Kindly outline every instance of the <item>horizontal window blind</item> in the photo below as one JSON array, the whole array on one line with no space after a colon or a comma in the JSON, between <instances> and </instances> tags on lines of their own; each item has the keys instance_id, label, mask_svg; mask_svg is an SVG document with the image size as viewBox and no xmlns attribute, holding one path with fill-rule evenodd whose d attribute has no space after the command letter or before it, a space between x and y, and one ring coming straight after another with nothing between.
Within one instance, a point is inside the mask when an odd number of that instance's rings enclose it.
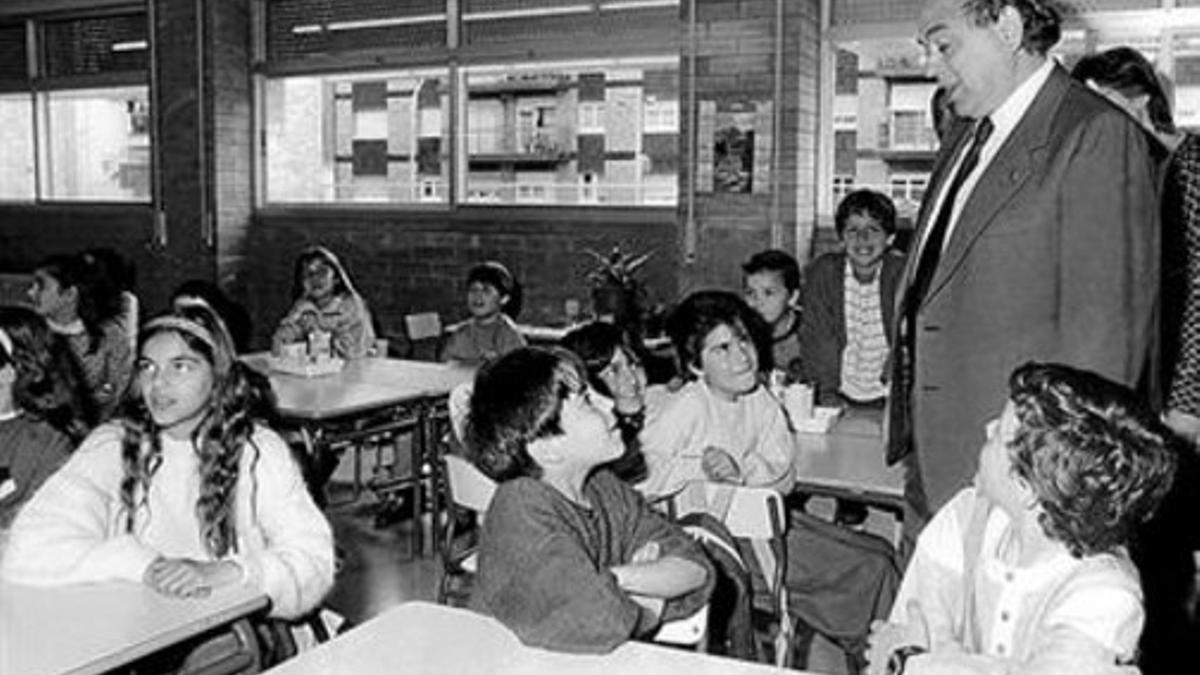
<instances>
[{"instance_id":1,"label":"horizontal window blind","mask_svg":"<svg viewBox=\"0 0 1200 675\"><path fill-rule=\"evenodd\" d=\"M44 75L49 78L127 72L148 71L149 58L147 14L137 13L51 20L43 22L42 56L44 63Z\"/></svg>"}]
</instances>

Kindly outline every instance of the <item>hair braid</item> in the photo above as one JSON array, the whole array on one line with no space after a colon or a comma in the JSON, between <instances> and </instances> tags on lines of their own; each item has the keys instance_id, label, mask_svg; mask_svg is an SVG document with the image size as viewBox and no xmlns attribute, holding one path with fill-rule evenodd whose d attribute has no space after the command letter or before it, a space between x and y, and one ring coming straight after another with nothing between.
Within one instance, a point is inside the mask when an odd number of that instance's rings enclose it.
<instances>
[{"instance_id":1,"label":"hair braid","mask_svg":"<svg viewBox=\"0 0 1200 675\"><path fill-rule=\"evenodd\" d=\"M146 499L151 478L161 463L161 446L157 433L149 433L144 424L136 418L127 417L122 420L124 431L122 442L122 461L124 472L120 488L121 503L126 515L126 532L133 532L138 508Z\"/></svg>"}]
</instances>

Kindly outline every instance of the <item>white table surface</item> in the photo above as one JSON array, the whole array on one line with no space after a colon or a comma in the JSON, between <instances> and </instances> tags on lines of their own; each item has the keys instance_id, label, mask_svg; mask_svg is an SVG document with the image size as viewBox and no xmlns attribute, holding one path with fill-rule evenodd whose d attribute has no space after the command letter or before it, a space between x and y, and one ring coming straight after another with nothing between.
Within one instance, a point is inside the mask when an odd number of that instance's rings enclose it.
<instances>
[{"instance_id":1,"label":"white table surface","mask_svg":"<svg viewBox=\"0 0 1200 675\"><path fill-rule=\"evenodd\" d=\"M306 420L320 420L425 398L447 396L456 385L473 380L475 370L459 366L433 362L379 358L366 358L347 361L343 369L333 374L307 377L269 370L268 353L256 353L241 357L248 365L268 375L277 400L280 413L288 417Z\"/></svg>"},{"instance_id":2,"label":"white table surface","mask_svg":"<svg viewBox=\"0 0 1200 675\"><path fill-rule=\"evenodd\" d=\"M233 623L266 607L268 600L261 592L242 586L224 588L203 599L180 599L163 596L143 585L125 581L43 588L0 583L0 673L7 675L86 675L106 672L216 627Z\"/></svg>"},{"instance_id":3,"label":"white table surface","mask_svg":"<svg viewBox=\"0 0 1200 675\"><path fill-rule=\"evenodd\" d=\"M271 670L272 675L377 675L401 673L405 675L475 673L509 674L528 673L552 675L569 674L615 675L619 673L645 674L728 675L783 673L798 674L795 670L782 671L771 666L637 642L628 642L608 655L585 655L554 652L522 645L513 633L495 620L466 610L421 602L412 602L400 605L352 630Z\"/></svg>"},{"instance_id":4,"label":"white table surface","mask_svg":"<svg viewBox=\"0 0 1200 675\"><path fill-rule=\"evenodd\" d=\"M859 499L885 506L901 507L903 503L904 470L901 464L887 466L881 425L882 415L881 410L846 410L830 432L825 434L797 433L797 449L795 463L798 490Z\"/></svg>"}]
</instances>

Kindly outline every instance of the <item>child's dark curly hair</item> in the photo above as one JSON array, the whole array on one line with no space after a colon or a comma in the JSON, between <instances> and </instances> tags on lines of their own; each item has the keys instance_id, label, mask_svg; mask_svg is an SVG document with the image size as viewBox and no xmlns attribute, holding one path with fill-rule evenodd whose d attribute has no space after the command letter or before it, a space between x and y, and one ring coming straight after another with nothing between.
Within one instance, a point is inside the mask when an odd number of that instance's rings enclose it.
<instances>
[{"instance_id":1,"label":"child's dark curly hair","mask_svg":"<svg viewBox=\"0 0 1200 675\"><path fill-rule=\"evenodd\" d=\"M1097 374L1062 365L1030 362L1016 369L1010 379L1010 390L1019 426L1010 448L1014 474L1030 486L1042 510L1039 521L1049 537L1063 542L1075 557L1109 552L1129 541L1134 529L1152 515L1171 485L1177 461L1170 433L1155 415L1140 403L1132 391Z\"/></svg>"}]
</instances>

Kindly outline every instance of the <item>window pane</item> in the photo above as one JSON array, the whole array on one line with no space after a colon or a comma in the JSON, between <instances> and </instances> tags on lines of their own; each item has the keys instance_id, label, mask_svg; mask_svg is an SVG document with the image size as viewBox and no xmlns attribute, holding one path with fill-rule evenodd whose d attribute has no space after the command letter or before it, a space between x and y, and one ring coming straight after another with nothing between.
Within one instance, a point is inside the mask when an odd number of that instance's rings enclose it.
<instances>
[{"instance_id":1,"label":"window pane","mask_svg":"<svg viewBox=\"0 0 1200 675\"><path fill-rule=\"evenodd\" d=\"M150 128L148 88L144 86L52 92L45 94L47 126L46 132L47 160L43 170L45 190L43 197L50 199L108 200L119 201L148 201L150 196Z\"/></svg>"},{"instance_id":2,"label":"window pane","mask_svg":"<svg viewBox=\"0 0 1200 675\"><path fill-rule=\"evenodd\" d=\"M525 64L513 66L469 68L465 74L466 104L463 148L465 177L462 200L467 203L589 205L676 205L678 198L679 130L678 58L610 60L568 64Z\"/></svg>"},{"instance_id":3,"label":"window pane","mask_svg":"<svg viewBox=\"0 0 1200 675\"><path fill-rule=\"evenodd\" d=\"M894 200L901 221L910 225L924 193L924 177L932 170L938 146L929 110L936 83L926 76L920 46L910 38L876 38L838 43L838 77L841 82L834 91L835 145L832 175L854 175L858 187L879 191ZM836 207L839 188L831 184L831 209Z\"/></svg>"},{"instance_id":4,"label":"window pane","mask_svg":"<svg viewBox=\"0 0 1200 675\"><path fill-rule=\"evenodd\" d=\"M266 82L264 104L266 133L266 199L270 203L444 203L448 200L449 170L447 159L448 77L446 71L406 72L272 78Z\"/></svg>"},{"instance_id":5,"label":"window pane","mask_svg":"<svg viewBox=\"0 0 1200 675\"><path fill-rule=\"evenodd\" d=\"M0 200L13 200L32 201L35 196L35 171L33 133L32 100L29 94L0 95L0 146L5 150L0 155Z\"/></svg>"}]
</instances>

